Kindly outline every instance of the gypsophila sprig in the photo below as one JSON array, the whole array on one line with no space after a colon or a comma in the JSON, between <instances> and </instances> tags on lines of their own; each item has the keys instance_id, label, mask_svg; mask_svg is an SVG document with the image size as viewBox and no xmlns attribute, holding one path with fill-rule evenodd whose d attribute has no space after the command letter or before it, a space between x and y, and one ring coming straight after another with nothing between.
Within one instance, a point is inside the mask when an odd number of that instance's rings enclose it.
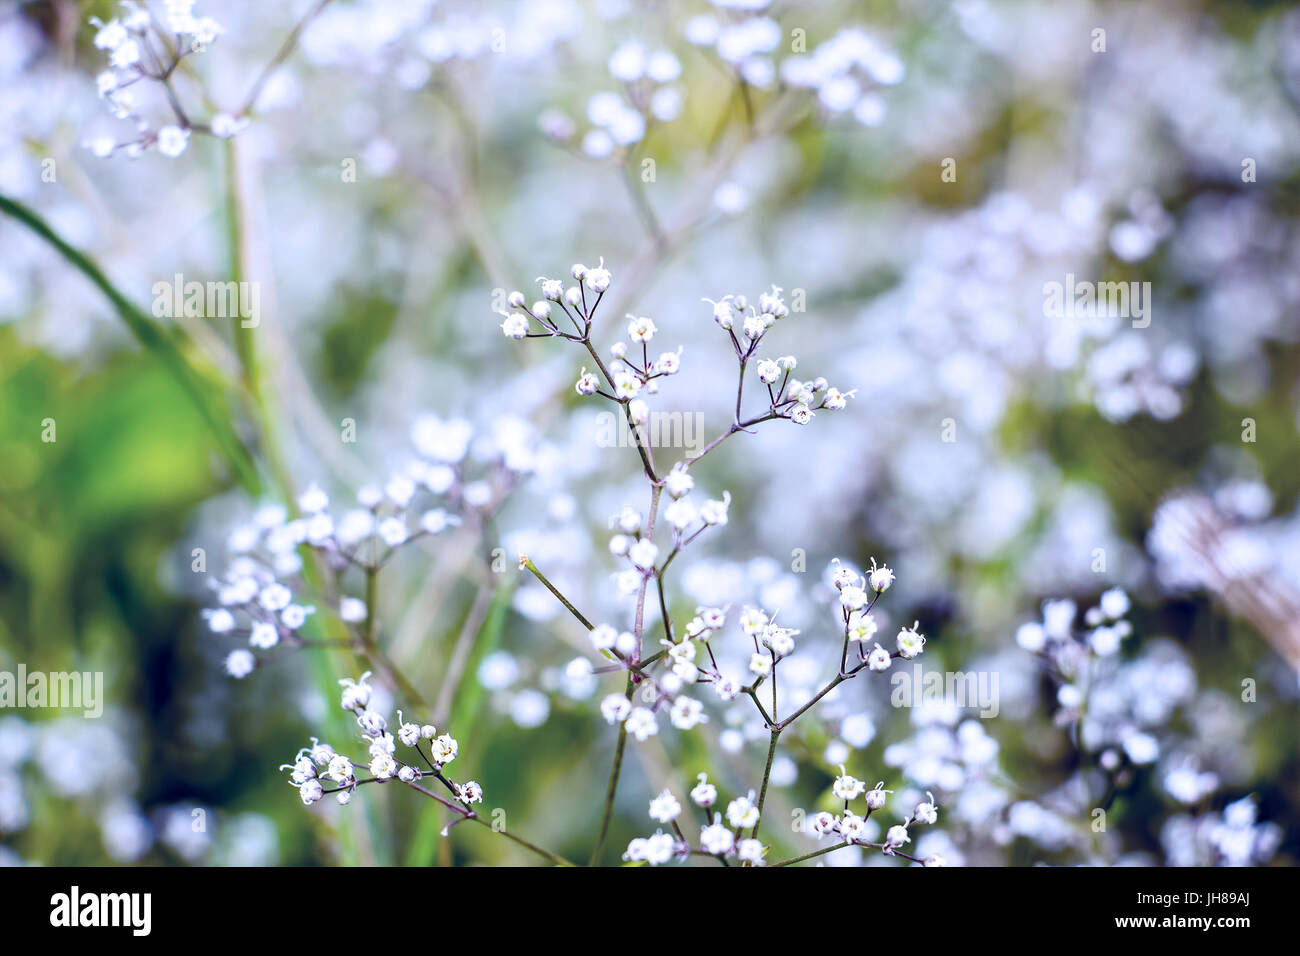
<instances>
[{"instance_id":1,"label":"gypsophila sprig","mask_svg":"<svg viewBox=\"0 0 1300 956\"><path fill-rule=\"evenodd\" d=\"M626 314L626 339L608 348L608 364L592 338L600 302L614 280L602 257L597 268L576 264L569 272L575 284L539 276L543 298L529 305L523 291L510 292L501 328L507 338L560 338L584 347L597 371L582 366L574 388L579 395L619 404L630 428L649 488L649 504L644 513L629 503L611 518L610 554L624 565L616 577L619 593L636 602L630 628L588 621L526 556L519 565L534 574L589 631L596 673L624 675L624 692L607 694L600 706L601 718L619 729L600 832L591 862L598 862L610 818L627 738L642 742L659 735L662 716L678 731L690 731L709 720L701 693L726 704L743 694L751 699L770 736L766 767L757 793L738 798L728 807L728 825L708 817L695 847L676 829L632 842L625 859L654 865L698 853L758 866L766 851L757 838L780 734L837 686L866 670L885 671L896 657L916 657L925 645L918 624L898 635L896 652L865 648L866 638L875 633L871 610L894 581L892 570L874 564L866 577L837 564L833 577L839 598L838 626L843 645L836 673L825 686L787 715L779 712L779 664L793 653L800 630L777 624L777 612L745 605L734 618L738 640L752 646L746 674L721 667L714 645L726 627L729 608L701 607L683 627L674 627L665 591L666 571L704 532L728 525L732 500L729 492L698 502L690 467L732 435L778 418L805 425L820 411L842 410L852 395L830 387L822 377L807 382L794 378L796 358L758 359L759 350L769 332L791 312L775 284L752 305L743 294L710 301L714 321L726 335L738 368L733 421L697 454L661 472L643 429L651 412L647 401L680 366L681 348L651 358L651 343L661 331L652 316ZM662 632L658 651L648 652L645 613L651 586L658 599ZM743 414L746 378L752 374L766 391L767 409L749 418ZM651 808L655 818L667 823L668 793ZM770 710L759 694L765 683L770 686ZM849 648L857 647L856 660L850 663Z\"/></svg>"}]
</instances>

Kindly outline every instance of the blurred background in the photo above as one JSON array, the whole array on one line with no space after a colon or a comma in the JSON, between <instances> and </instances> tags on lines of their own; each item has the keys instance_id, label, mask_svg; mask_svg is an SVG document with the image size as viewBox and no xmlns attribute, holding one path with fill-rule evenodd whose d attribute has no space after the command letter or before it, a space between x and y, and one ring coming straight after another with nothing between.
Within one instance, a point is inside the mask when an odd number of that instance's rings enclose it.
<instances>
[{"instance_id":1,"label":"blurred background","mask_svg":"<svg viewBox=\"0 0 1300 956\"><path fill-rule=\"evenodd\" d=\"M1289 3L719 2L338 0L328 3L198 2L192 12L221 26L162 83L131 77L104 25L146 13L162 24L189 4L8 0L0 14L0 671L103 673L105 713L0 709L0 862L14 864L496 864L534 861L479 827L439 837L444 811L392 786L364 788L352 805L304 807L280 767L316 735L341 747L350 735L335 682L369 666L345 647L273 647L242 680L227 673L243 638L212 630L213 592L265 506L288 506L314 482L341 505L420 460L456 460L446 498L463 523L403 548L386 568L374 609L383 650L460 744L456 779L475 778L515 832L574 859L589 854L615 738L597 706L622 680L582 675L583 629L515 560L524 551L589 618L628 625L608 546L611 516L646 497L635 449L600 447L596 407L573 393L583 355L567 343L505 340L497 313L507 292L603 259L614 277L596 336L607 349L629 312L654 317L664 349L684 352L654 407L702 415L709 436L731 424L735 366L707 299L781 289L802 304L764 343L854 396L846 411L735 436L696 468L697 488L732 497L730 520L675 563L669 609L682 624L702 605L760 604L802 632L785 691L794 700L833 674L839 644L829 562L888 563L899 579L882 604L882 630L919 621L928 669L998 675L997 718L952 705L891 707L887 681L853 681L781 743L765 835L780 858L817 846L782 822L825 807L837 766L899 792L888 813L932 789L942 812L917 849L959 863L1291 864L1300 848L1300 12ZM654 828L644 808L666 786L680 797L707 771L728 799L758 786L768 736L745 702L709 705L709 724L631 745L605 861ZM157 283L254 282L260 320L159 313ZM1148 324L1107 308L1049 315L1046 283L1149 282ZM1080 660L1101 594L1119 588L1129 597L1119 649ZM836 865L893 863L852 847L823 858ZM381 674L383 705L420 709ZM331 634L327 594L303 634ZM361 579L342 574L332 595L363 596ZM464 439L458 456L428 447Z\"/></svg>"}]
</instances>

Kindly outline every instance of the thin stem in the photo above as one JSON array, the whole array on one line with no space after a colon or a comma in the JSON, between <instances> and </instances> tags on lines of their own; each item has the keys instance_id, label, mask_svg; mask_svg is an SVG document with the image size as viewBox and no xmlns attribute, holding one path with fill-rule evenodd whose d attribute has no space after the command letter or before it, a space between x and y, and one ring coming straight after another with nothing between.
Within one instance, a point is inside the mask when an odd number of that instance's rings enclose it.
<instances>
[{"instance_id":1,"label":"thin stem","mask_svg":"<svg viewBox=\"0 0 1300 956\"><path fill-rule=\"evenodd\" d=\"M775 867L782 867L792 865L812 859L852 845L846 841L799 856L781 861L769 865Z\"/></svg>"},{"instance_id":2,"label":"thin stem","mask_svg":"<svg viewBox=\"0 0 1300 956\"><path fill-rule=\"evenodd\" d=\"M768 751L757 806L759 814L759 819L754 825L751 837L756 838L761 824L762 814L779 737L782 731L780 724L772 729Z\"/></svg>"},{"instance_id":3,"label":"thin stem","mask_svg":"<svg viewBox=\"0 0 1300 956\"><path fill-rule=\"evenodd\" d=\"M274 73L292 54L302 33L310 21L316 17L329 4L330 0L320 0L298 23L286 38L274 56L265 66L250 89L236 115L244 115L252 109L266 84Z\"/></svg>"},{"instance_id":4,"label":"thin stem","mask_svg":"<svg viewBox=\"0 0 1300 956\"><path fill-rule=\"evenodd\" d=\"M530 559L521 554L519 563L521 568L530 571L574 616L588 631L593 630L594 626L585 616L578 611L535 565Z\"/></svg>"},{"instance_id":5,"label":"thin stem","mask_svg":"<svg viewBox=\"0 0 1300 956\"><path fill-rule=\"evenodd\" d=\"M609 776L599 830L590 860L591 867L599 865L601 853L611 822L617 788L623 762L627 739L626 720L620 724L613 763ZM628 674L625 690L625 699L631 701L634 684L631 673Z\"/></svg>"}]
</instances>

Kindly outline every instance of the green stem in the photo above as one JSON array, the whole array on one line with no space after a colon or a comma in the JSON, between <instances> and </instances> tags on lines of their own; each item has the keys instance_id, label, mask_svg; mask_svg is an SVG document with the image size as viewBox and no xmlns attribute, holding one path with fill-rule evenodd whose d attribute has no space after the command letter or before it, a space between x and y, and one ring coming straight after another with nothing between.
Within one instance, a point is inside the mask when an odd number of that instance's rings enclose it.
<instances>
[{"instance_id":1,"label":"green stem","mask_svg":"<svg viewBox=\"0 0 1300 956\"><path fill-rule=\"evenodd\" d=\"M531 572L574 616L588 631L593 630L594 626L585 616L580 613L534 564L528 557L520 555L520 567Z\"/></svg>"},{"instance_id":2,"label":"green stem","mask_svg":"<svg viewBox=\"0 0 1300 956\"><path fill-rule=\"evenodd\" d=\"M589 864L593 866L599 865L601 852L611 823L616 793L625 752L627 739L626 722L622 722L620 726L613 763L608 781L600 826ZM631 673L629 673L625 690L625 698L631 701L634 685Z\"/></svg>"},{"instance_id":3,"label":"green stem","mask_svg":"<svg viewBox=\"0 0 1300 956\"><path fill-rule=\"evenodd\" d=\"M0 211L19 222L48 243L70 264L90 280L112 304L132 334L144 348L161 359L185 392L216 439L238 482L254 496L260 493L261 483L253 457L231 425L213 412L213 386L186 358L173 334L134 305L113 285L92 259L66 242L36 213L17 201L0 194Z\"/></svg>"},{"instance_id":4,"label":"green stem","mask_svg":"<svg viewBox=\"0 0 1300 956\"><path fill-rule=\"evenodd\" d=\"M846 841L827 847L796 857L785 860L769 865L775 867L782 867L792 865L812 859L852 845Z\"/></svg>"},{"instance_id":5,"label":"green stem","mask_svg":"<svg viewBox=\"0 0 1300 956\"><path fill-rule=\"evenodd\" d=\"M770 741L757 806L759 814L759 819L754 826L750 837L757 838L761 823L761 819L779 737L781 733L780 727L774 727L771 732Z\"/></svg>"}]
</instances>

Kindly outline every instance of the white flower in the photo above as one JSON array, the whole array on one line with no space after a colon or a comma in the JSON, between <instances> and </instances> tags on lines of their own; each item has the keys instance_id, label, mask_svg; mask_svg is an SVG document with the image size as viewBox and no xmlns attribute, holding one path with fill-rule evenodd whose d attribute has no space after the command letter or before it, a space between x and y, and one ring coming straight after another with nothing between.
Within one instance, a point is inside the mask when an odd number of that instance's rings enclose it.
<instances>
[{"instance_id":1,"label":"white flower","mask_svg":"<svg viewBox=\"0 0 1300 956\"><path fill-rule=\"evenodd\" d=\"M846 811L839 823L840 834L846 841L853 842L866 838L866 823L865 819L851 812Z\"/></svg>"},{"instance_id":2,"label":"white flower","mask_svg":"<svg viewBox=\"0 0 1300 956\"><path fill-rule=\"evenodd\" d=\"M740 693L742 689L741 683L733 677L729 675L723 675L715 682L715 690L720 699L724 701L730 701L736 698Z\"/></svg>"},{"instance_id":3,"label":"white flower","mask_svg":"<svg viewBox=\"0 0 1300 956\"><path fill-rule=\"evenodd\" d=\"M685 497L679 497L668 505L664 512L664 517L667 522L680 531L684 530L699 520L699 511L690 499Z\"/></svg>"},{"instance_id":4,"label":"white flower","mask_svg":"<svg viewBox=\"0 0 1300 956\"><path fill-rule=\"evenodd\" d=\"M391 516L381 521L378 527L379 535L389 547L398 547L408 539L408 530L405 522L402 518Z\"/></svg>"},{"instance_id":5,"label":"white flower","mask_svg":"<svg viewBox=\"0 0 1300 956\"><path fill-rule=\"evenodd\" d=\"M658 733L658 726L653 711L643 707L635 707L627 717L625 725L627 732L639 741L643 742Z\"/></svg>"},{"instance_id":6,"label":"white flower","mask_svg":"<svg viewBox=\"0 0 1300 956\"><path fill-rule=\"evenodd\" d=\"M410 765L403 765L398 772L398 777L402 782L410 784L415 782L422 778L422 772L418 769Z\"/></svg>"},{"instance_id":7,"label":"white flower","mask_svg":"<svg viewBox=\"0 0 1300 956\"><path fill-rule=\"evenodd\" d=\"M883 671L887 669L891 666L892 660L890 654L877 643L874 648L868 655L867 661L869 669L875 671Z\"/></svg>"},{"instance_id":8,"label":"white flower","mask_svg":"<svg viewBox=\"0 0 1300 956\"><path fill-rule=\"evenodd\" d=\"M219 138L230 138L236 135L249 125L249 121L245 118L236 117L228 113L221 112L214 115L210 123L210 127L213 135Z\"/></svg>"},{"instance_id":9,"label":"white flower","mask_svg":"<svg viewBox=\"0 0 1300 956\"><path fill-rule=\"evenodd\" d=\"M1046 632L1039 622L1026 622L1017 629L1015 638L1018 645L1026 651L1035 652L1042 650L1046 643Z\"/></svg>"},{"instance_id":10,"label":"white flower","mask_svg":"<svg viewBox=\"0 0 1300 956\"><path fill-rule=\"evenodd\" d=\"M412 747L416 746L421 737L420 725L410 722L402 722L398 728L397 737L405 746Z\"/></svg>"},{"instance_id":11,"label":"white flower","mask_svg":"<svg viewBox=\"0 0 1300 956\"><path fill-rule=\"evenodd\" d=\"M159 129L157 136L157 148L163 155L174 158L182 154L187 147L190 132L175 125L168 125Z\"/></svg>"},{"instance_id":12,"label":"white flower","mask_svg":"<svg viewBox=\"0 0 1300 956\"><path fill-rule=\"evenodd\" d=\"M599 382L598 378L584 367L575 385L576 392L581 395L591 395L596 393L599 388Z\"/></svg>"},{"instance_id":13,"label":"white flower","mask_svg":"<svg viewBox=\"0 0 1300 956\"><path fill-rule=\"evenodd\" d=\"M253 654L245 649L237 649L230 652L225 659L225 669L230 676L240 680L245 677L253 671L256 662Z\"/></svg>"},{"instance_id":14,"label":"white flower","mask_svg":"<svg viewBox=\"0 0 1300 956\"><path fill-rule=\"evenodd\" d=\"M331 779L341 784L346 784L353 779L355 772L353 763L347 756L335 754L329 761L326 775Z\"/></svg>"},{"instance_id":15,"label":"white flower","mask_svg":"<svg viewBox=\"0 0 1300 956\"><path fill-rule=\"evenodd\" d=\"M749 664L749 669L755 676L764 677L770 675L772 668L772 660L770 656L759 652L755 652L751 656Z\"/></svg>"},{"instance_id":16,"label":"white flower","mask_svg":"<svg viewBox=\"0 0 1300 956\"><path fill-rule=\"evenodd\" d=\"M720 856L726 854L732 849L734 842L733 832L721 823L715 823L702 827L700 837L701 848L707 853Z\"/></svg>"},{"instance_id":17,"label":"white flower","mask_svg":"<svg viewBox=\"0 0 1300 956\"><path fill-rule=\"evenodd\" d=\"M371 672L367 671L355 682L349 678L340 679L339 684L344 687L341 697L341 706L346 710L352 710L363 709L368 706L372 695L372 687L367 683Z\"/></svg>"},{"instance_id":18,"label":"white flower","mask_svg":"<svg viewBox=\"0 0 1300 956\"><path fill-rule=\"evenodd\" d=\"M865 790L865 782L847 774L841 765L841 774L836 777L831 790L837 798L846 801L854 799Z\"/></svg>"},{"instance_id":19,"label":"white flower","mask_svg":"<svg viewBox=\"0 0 1300 956\"><path fill-rule=\"evenodd\" d=\"M770 315L779 319L789 314L789 310L782 298L782 288L772 284L771 292L761 294L759 298L759 313Z\"/></svg>"},{"instance_id":20,"label":"white flower","mask_svg":"<svg viewBox=\"0 0 1300 956\"><path fill-rule=\"evenodd\" d=\"M430 741L430 757L433 762L441 767L454 760L458 754L458 742L448 734L444 733Z\"/></svg>"},{"instance_id":21,"label":"white flower","mask_svg":"<svg viewBox=\"0 0 1300 956\"><path fill-rule=\"evenodd\" d=\"M806 405L800 404L793 409L790 414L790 418L793 423L800 425L807 425L815 415L813 411Z\"/></svg>"},{"instance_id":22,"label":"white flower","mask_svg":"<svg viewBox=\"0 0 1300 956\"><path fill-rule=\"evenodd\" d=\"M896 638L897 646L900 656L905 659L913 659L922 652L925 642L925 637L918 632L919 622L915 622L911 628L900 629Z\"/></svg>"},{"instance_id":23,"label":"white flower","mask_svg":"<svg viewBox=\"0 0 1300 956\"><path fill-rule=\"evenodd\" d=\"M623 399L634 399L639 393L641 386L639 380L629 372L619 372L614 375L614 389L616 397Z\"/></svg>"},{"instance_id":24,"label":"white flower","mask_svg":"<svg viewBox=\"0 0 1300 956\"><path fill-rule=\"evenodd\" d=\"M715 321L723 330L729 330L733 327L735 319L735 310L732 304L733 296L729 295L717 302L706 298L702 301L709 302L713 307L713 316Z\"/></svg>"},{"instance_id":25,"label":"white flower","mask_svg":"<svg viewBox=\"0 0 1300 956\"><path fill-rule=\"evenodd\" d=\"M628 335L633 342L645 343L650 341L657 330L655 323L648 317L639 317L628 315L630 321L628 327Z\"/></svg>"},{"instance_id":26,"label":"white flower","mask_svg":"<svg viewBox=\"0 0 1300 956\"><path fill-rule=\"evenodd\" d=\"M715 786L708 782L707 774L702 773L698 776L696 785L690 792L690 798L697 805L704 808L712 806L717 801L717 791Z\"/></svg>"},{"instance_id":27,"label":"white flower","mask_svg":"<svg viewBox=\"0 0 1300 956\"><path fill-rule=\"evenodd\" d=\"M379 711L367 708L360 711L357 715L357 723L366 735L372 737L379 737L384 735L387 727L387 720Z\"/></svg>"},{"instance_id":28,"label":"white flower","mask_svg":"<svg viewBox=\"0 0 1300 956\"><path fill-rule=\"evenodd\" d=\"M395 775L399 768L393 757L387 754L382 753L371 757L370 770L373 775L381 780L388 779Z\"/></svg>"},{"instance_id":29,"label":"white flower","mask_svg":"<svg viewBox=\"0 0 1300 956\"><path fill-rule=\"evenodd\" d=\"M466 783L456 785L456 794L461 801L468 804L481 803L483 798L483 791L481 785L474 781L467 781Z\"/></svg>"},{"instance_id":30,"label":"white flower","mask_svg":"<svg viewBox=\"0 0 1300 956\"><path fill-rule=\"evenodd\" d=\"M832 831L836 824L836 818L824 810L815 814L806 821L806 830L819 839L827 833Z\"/></svg>"},{"instance_id":31,"label":"white flower","mask_svg":"<svg viewBox=\"0 0 1300 956\"><path fill-rule=\"evenodd\" d=\"M865 800L868 807L871 811L877 811L881 809L885 806L887 799L887 795L890 791L883 789L883 782L877 784L876 787L866 793Z\"/></svg>"},{"instance_id":32,"label":"white flower","mask_svg":"<svg viewBox=\"0 0 1300 956\"><path fill-rule=\"evenodd\" d=\"M666 824L677 818L682 811L682 807L671 791L665 789L650 802L649 809L649 814L651 818L661 823Z\"/></svg>"},{"instance_id":33,"label":"white flower","mask_svg":"<svg viewBox=\"0 0 1300 956\"><path fill-rule=\"evenodd\" d=\"M628 553L629 560L637 567L644 571L652 569L657 558L659 549L653 542L643 537L630 546Z\"/></svg>"},{"instance_id":34,"label":"white flower","mask_svg":"<svg viewBox=\"0 0 1300 956\"><path fill-rule=\"evenodd\" d=\"M697 725L707 721L707 717L703 711L703 705L697 700L684 696L678 696L674 701L670 710L670 720L674 727L683 731L692 729ZM680 665L694 671L694 664Z\"/></svg>"},{"instance_id":35,"label":"white flower","mask_svg":"<svg viewBox=\"0 0 1300 956\"><path fill-rule=\"evenodd\" d=\"M933 854L924 858L923 866L928 867L943 867L946 865L945 860L943 857L937 854Z\"/></svg>"},{"instance_id":36,"label":"white flower","mask_svg":"<svg viewBox=\"0 0 1300 956\"><path fill-rule=\"evenodd\" d=\"M588 288L597 293L602 293L608 289L611 283L611 274L604 266L604 260L601 256L599 267L589 268L585 271L585 281Z\"/></svg>"},{"instance_id":37,"label":"white flower","mask_svg":"<svg viewBox=\"0 0 1300 956\"><path fill-rule=\"evenodd\" d=\"M279 642L279 632L274 624L262 620L253 624L249 637L249 643L254 647L265 650L273 647Z\"/></svg>"},{"instance_id":38,"label":"white flower","mask_svg":"<svg viewBox=\"0 0 1300 956\"><path fill-rule=\"evenodd\" d=\"M873 568L867 578L872 589L878 592L886 591L892 584L895 579L895 575L888 566L875 567L873 561Z\"/></svg>"},{"instance_id":39,"label":"white flower","mask_svg":"<svg viewBox=\"0 0 1300 956\"><path fill-rule=\"evenodd\" d=\"M866 592L860 587L856 585L849 585L842 588L840 592L840 602L843 607L851 611L855 611L864 607L868 600Z\"/></svg>"},{"instance_id":40,"label":"white flower","mask_svg":"<svg viewBox=\"0 0 1300 956\"><path fill-rule=\"evenodd\" d=\"M323 788L318 779L311 779L303 783L299 788L300 797L304 805L310 805L322 799L323 795Z\"/></svg>"},{"instance_id":41,"label":"white flower","mask_svg":"<svg viewBox=\"0 0 1300 956\"><path fill-rule=\"evenodd\" d=\"M427 534L438 535L450 525L459 523L459 519L455 519L450 516L442 509L431 509L423 514L420 521L420 526Z\"/></svg>"},{"instance_id":42,"label":"white flower","mask_svg":"<svg viewBox=\"0 0 1300 956\"><path fill-rule=\"evenodd\" d=\"M557 302L561 300L564 290L563 281L559 279L555 279L538 277L537 281L541 284L542 292L545 299Z\"/></svg>"},{"instance_id":43,"label":"white flower","mask_svg":"<svg viewBox=\"0 0 1300 956\"><path fill-rule=\"evenodd\" d=\"M757 367L757 371L760 381L769 385L774 383L780 378L782 371L780 367L775 361L768 359L759 360Z\"/></svg>"},{"instance_id":44,"label":"white flower","mask_svg":"<svg viewBox=\"0 0 1300 956\"><path fill-rule=\"evenodd\" d=\"M314 608L295 604L291 604L281 612L280 618L282 623L291 630L296 630L302 627L308 615L314 612Z\"/></svg>"},{"instance_id":45,"label":"white flower","mask_svg":"<svg viewBox=\"0 0 1300 956\"><path fill-rule=\"evenodd\" d=\"M885 842L887 847L892 848L897 848L910 841L907 828L901 825L895 825L887 831Z\"/></svg>"},{"instance_id":46,"label":"white flower","mask_svg":"<svg viewBox=\"0 0 1300 956\"><path fill-rule=\"evenodd\" d=\"M214 633L226 633L233 629L236 625L235 617L230 611L224 608L208 611L208 623L210 630Z\"/></svg>"},{"instance_id":47,"label":"white flower","mask_svg":"<svg viewBox=\"0 0 1300 956\"><path fill-rule=\"evenodd\" d=\"M1119 588L1113 588L1100 595L1099 606L1102 612L1107 618L1113 620L1123 617L1128 611L1130 607L1130 601L1125 591Z\"/></svg>"},{"instance_id":48,"label":"white flower","mask_svg":"<svg viewBox=\"0 0 1300 956\"><path fill-rule=\"evenodd\" d=\"M506 316L500 326L505 336L516 340L525 338L528 334L529 324L527 317L520 313L513 313Z\"/></svg>"},{"instance_id":49,"label":"white flower","mask_svg":"<svg viewBox=\"0 0 1300 956\"><path fill-rule=\"evenodd\" d=\"M615 647L617 636L617 630L608 624L601 624L592 629L589 635L592 644L598 651L609 650Z\"/></svg>"},{"instance_id":50,"label":"white flower","mask_svg":"<svg viewBox=\"0 0 1300 956\"><path fill-rule=\"evenodd\" d=\"M769 623L768 615L760 609L748 606L744 606L739 619L739 624L746 635L754 635L760 633Z\"/></svg>"},{"instance_id":51,"label":"white flower","mask_svg":"<svg viewBox=\"0 0 1300 956\"><path fill-rule=\"evenodd\" d=\"M329 505L329 497L317 484L313 483L298 498L298 507L307 515L324 511Z\"/></svg>"},{"instance_id":52,"label":"white flower","mask_svg":"<svg viewBox=\"0 0 1300 956\"><path fill-rule=\"evenodd\" d=\"M916 821L928 824L934 824L937 820L937 809L935 805L933 795L927 791L928 801L924 801L917 804L913 812L913 816Z\"/></svg>"},{"instance_id":53,"label":"white flower","mask_svg":"<svg viewBox=\"0 0 1300 956\"><path fill-rule=\"evenodd\" d=\"M684 497L694 488L694 480L687 472L679 461L665 478L664 486L670 496L676 499Z\"/></svg>"},{"instance_id":54,"label":"white flower","mask_svg":"<svg viewBox=\"0 0 1300 956\"><path fill-rule=\"evenodd\" d=\"M860 611L855 611L850 615L847 627L850 641L865 642L871 640L877 632L878 626L872 614Z\"/></svg>"},{"instance_id":55,"label":"white flower","mask_svg":"<svg viewBox=\"0 0 1300 956\"><path fill-rule=\"evenodd\" d=\"M754 795L752 791L746 796L738 797L730 802L727 808L726 815L729 824L733 827L748 828L752 827L758 823L760 813L753 800Z\"/></svg>"},{"instance_id":56,"label":"white flower","mask_svg":"<svg viewBox=\"0 0 1300 956\"><path fill-rule=\"evenodd\" d=\"M632 710L632 705L624 696L616 693L611 693L602 700L600 707L602 717L611 725L627 720Z\"/></svg>"},{"instance_id":57,"label":"white flower","mask_svg":"<svg viewBox=\"0 0 1300 956\"><path fill-rule=\"evenodd\" d=\"M754 865L762 865L763 857L765 851L761 841L754 838L741 840L737 846L737 854L738 858Z\"/></svg>"}]
</instances>

